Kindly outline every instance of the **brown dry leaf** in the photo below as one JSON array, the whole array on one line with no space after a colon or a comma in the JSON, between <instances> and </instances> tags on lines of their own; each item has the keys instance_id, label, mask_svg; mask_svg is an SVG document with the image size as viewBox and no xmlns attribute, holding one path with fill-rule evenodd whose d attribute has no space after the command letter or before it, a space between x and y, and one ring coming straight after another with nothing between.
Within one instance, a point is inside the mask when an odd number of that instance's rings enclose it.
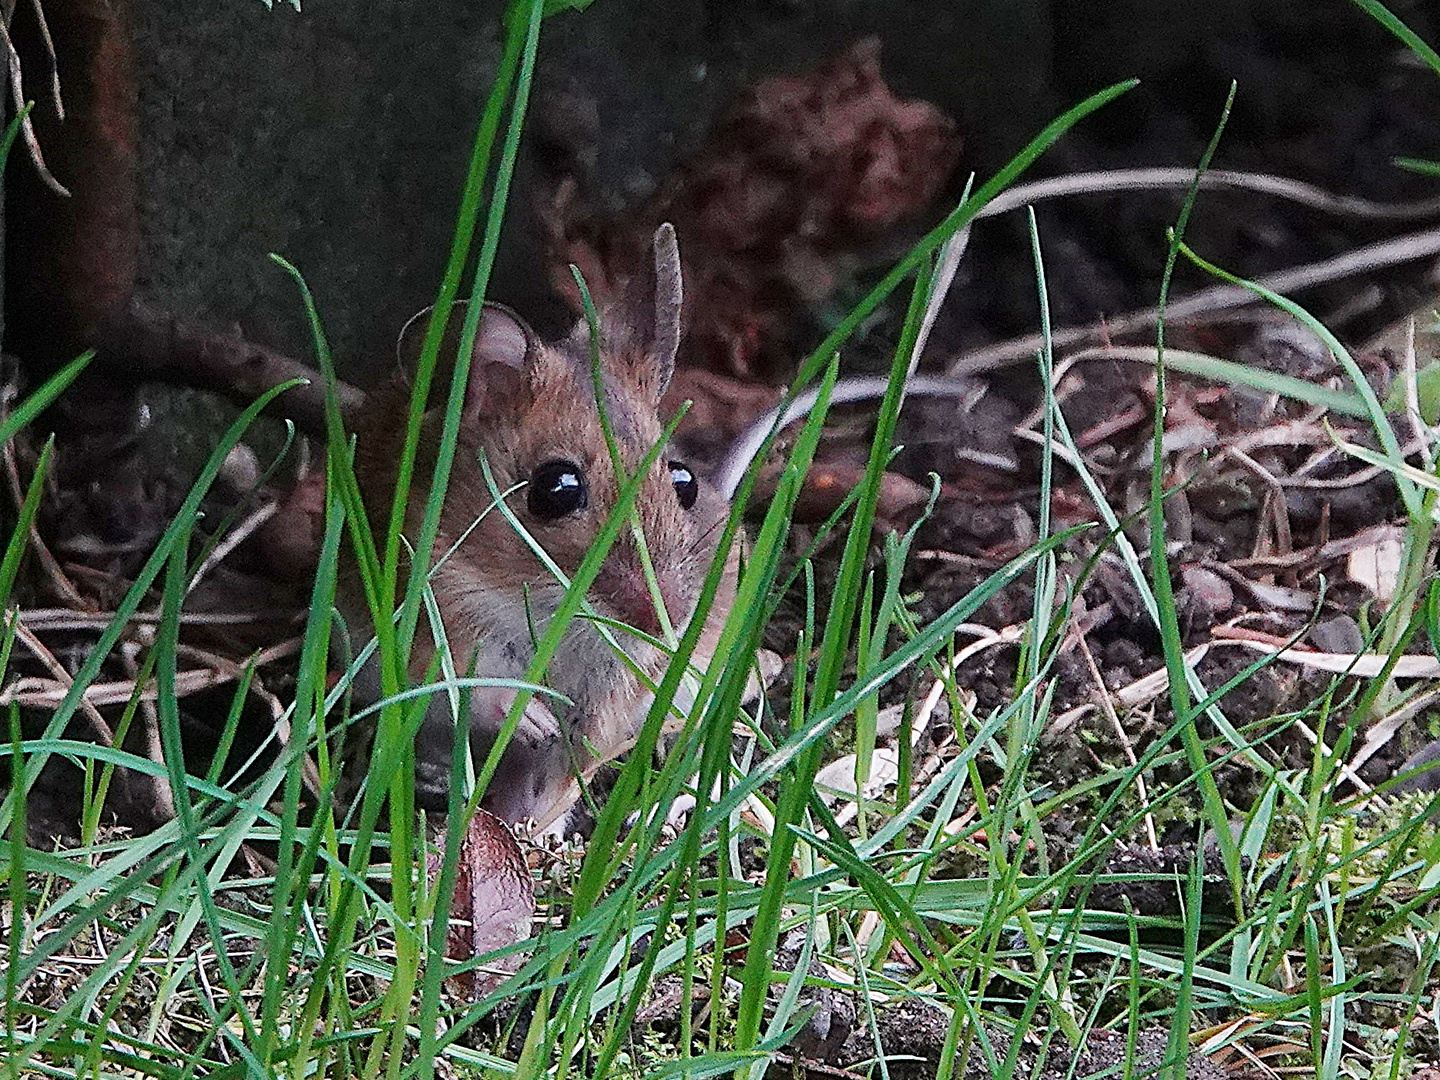
<instances>
[{"instance_id":1,"label":"brown dry leaf","mask_svg":"<svg viewBox=\"0 0 1440 1080\"><path fill-rule=\"evenodd\" d=\"M864 481L866 466L841 459L828 462L816 461L808 472L794 509L794 520L804 524L820 524L835 513L853 490ZM913 511L925 505L930 495L929 489L897 472L887 471L881 474L875 521L876 528L893 528ZM772 471L760 477L751 501L752 506L765 504L774 494L778 474Z\"/></svg>"},{"instance_id":2,"label":"brown dry leaf","mask_svg":"<svg viewBox=\"0 0 1440 1080\"><path fill-rule=\"evenodd\" d=\"M529 938L535 909L534 885L525 858L511 830L498 818L484 810L477 810L464 836L459 856L447 944L447 957L460 963ZM453 978L454 986L473 999L483 998L523 964L524 955L514 954ZM436 858L429 867L432 884L439 877L440 865Z\"/></svg>"},{"instance_id":3,"label":"brown dry leaf","mask_svg":"<svg viewBox=\"0 0 1440 1080\"><path fill-rule=\"evenodd\" d=\"M797 314L820 305L835 289L846 257L929 205L949 180L961 145L952 122L930 103L898 99L883 80L877 39L867 39L811 71L765 79L746 92L695 153L641 209L617 219L586 219L573 176L554 180L539 214L551 232L554 284L579 309L578 295L567 264L578 265L597 301L612 297L646 264L652 231L661 220L675 223L685 264L688 330L681 360L690 366L770 379L787 374L794 362L788 339L796 331Z\"/></svg>"}]
</instances>

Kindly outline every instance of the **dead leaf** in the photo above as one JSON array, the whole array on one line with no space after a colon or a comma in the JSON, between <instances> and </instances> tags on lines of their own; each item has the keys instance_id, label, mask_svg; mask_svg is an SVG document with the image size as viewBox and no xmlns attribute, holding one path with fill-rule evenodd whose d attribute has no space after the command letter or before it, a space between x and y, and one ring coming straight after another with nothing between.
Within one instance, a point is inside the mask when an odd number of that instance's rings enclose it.
<instances>
[{"instance_id":1,"label":"dead leaf","mask_svg":"<svg viewBox=\"0 0 1440 1080\"><path fill-rule=\"evenodd\" d=\"M1347 573L1350 580L1363 584L1383 603L1387 603L1393 598L1400 571L1400 564L1404 550L1404 529L1398 525L1376 531L1372 542L1350 553L1347 560Z\"/></svg>"},{"instance_id":2,"label":"dead leaf","mask_svg":"<svg viewBox=\"0 0 1440 1080\"><path fill-rule=\"evenodd\" d=\"M816 774L814 782L827 804L833 805L839 798L844 797L853 801L856 793L856 777L857 755L850 754L824 766ZM889 748L876 748L872 754L870 770L864 785L864 795L867 800L873 800L882 795L887 787L895 783L899 776L899 759L897 751Z\"/></svg>"},{"instance_id":3,"label":"dead leaf","mask_svg":"<svg viewBox=\"0 0 1440 1080\"><path fill-rule=\"evenodd\" d=\"M529 938L535 909L534 883L522 851L510 829L498 817L478 809L462 840L447 939L447 957L454 961L466 961ZM516 953L452 978L458 989L475 1000L486 995L523 964L525 955ZM438 879L441 863L435 857L429 867L432 884Z\"/></svg>"},{"instance_id":4,"label":"dead leaf","mask_svg":"<svg viewBox=\"0 0 1440 1080\"><path fill-rule=\"evenodd\" d=\"M794 510L794 520L804 524L816 524L826 521L865 478L865 465L841 460L814 463L806 476ZM875 521L877 528L892 528L910 512L925 505L930 495L929 489L896 472L887 471L881 474ZM772 472L760 476L751 500L751 506L764 506L774 494L778 476Z\"/></svg>"}]
</instances>

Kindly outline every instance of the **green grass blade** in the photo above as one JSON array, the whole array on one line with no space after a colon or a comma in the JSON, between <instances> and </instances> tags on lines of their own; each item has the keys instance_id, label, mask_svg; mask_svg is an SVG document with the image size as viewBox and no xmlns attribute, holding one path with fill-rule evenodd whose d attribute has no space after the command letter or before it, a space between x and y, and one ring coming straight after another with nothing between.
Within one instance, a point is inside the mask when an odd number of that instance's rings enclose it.
<instances>
[{"instance_id":1,"label":"green grass blade","mask_svg":"<svg viewBox=\"0 0 1440 1080\"><path fill-rule=\"evenodd\" d=\"M1171 705L1177 719L1185 721L1180 732L1192 770L1198 777L1207 819L1216 836L1239 905L1241 872L1238 851L1228 828L1225 802L1210 771L1205 768L1204 748L1194 726L1195 713L1166 547L1164 474L1164 443L1166 404L1165 360L1165 317L1170 287L1188 223L1199 193L1200 183L1218 147L1235 100L1236 85L1232 82L1219 120L1200 161L1180 213L1170 233L1164 273L1160 289L1157 324L1157 359L1149 509L1150 573L1169 683Z\"/></svg>"},{"instance_id":2,"label":"green grass blade","mask_svg":"<svg viewBox=\"0 0 1440 1080\"><path fill-rule=\"evenodd\" d=\"M1378 0L1353 0L1356 5L1366 12L1402 42L1436 73L1440 76L1440 55Z\"/></svg>"},{"instance_id":3,"label":"green grass blade","mask_svg":"<svg viewBox=\"0 0 1440 1080\"><path fill-rule=\"evenodd\" d=\"M78 376L88 365L95 355L93 350L84 353L64 366L15 408L12 413L0 419L0 445L29 424L55 400Z\"/></svg>"}]
</instances>

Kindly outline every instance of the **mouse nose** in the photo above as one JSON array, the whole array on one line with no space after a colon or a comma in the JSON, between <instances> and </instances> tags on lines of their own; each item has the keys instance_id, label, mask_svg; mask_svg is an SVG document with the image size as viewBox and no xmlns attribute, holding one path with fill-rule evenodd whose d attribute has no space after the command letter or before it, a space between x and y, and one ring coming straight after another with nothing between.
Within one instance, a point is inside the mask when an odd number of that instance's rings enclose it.
<instances>
[{"instance_id":1,"label":"mouse nose","mask_svg":"<svg viewBox=\"0 0 1440 1080\"><path fill-rule=\"evenodd\" d=\"M662 637L664 632L661 619L643 569L638 566L624 565L612 567L608 562L596 579L594 591L616 617L638 630L655 637ZM672 626L678 628L688 613L684 610L679 585L671 575L657 572L658 591Z\"/></svg>"}]
</instances>

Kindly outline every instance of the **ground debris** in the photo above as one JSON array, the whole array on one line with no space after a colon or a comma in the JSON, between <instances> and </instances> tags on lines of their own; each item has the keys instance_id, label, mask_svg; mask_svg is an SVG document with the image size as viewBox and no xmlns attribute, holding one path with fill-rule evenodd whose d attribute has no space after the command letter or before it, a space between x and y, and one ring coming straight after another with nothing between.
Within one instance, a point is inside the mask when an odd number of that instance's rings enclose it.
<instances>
[{"instance_id":1,"label":"ground debris","mask_svg":"<svg viewBox=\"0 0 1440 1080\"><path fill-rule=\"evenodd\" d=\"M553 247L553 284L579 311L578 294L568 265L578 265L597 300L613 296L643 262L655 224L671 220L680 236L685 264L688 330L681 363L721 373L767 380L783 379L794 366L797 315L817 312L849 273L860 251L930 205L945 185L958 158L960 142L952 122L929 103L898 99L883 79L877 39L867 39L811 71L768 78L750 88L711 133L704 145L639 209L618 218L597 218L588 214L577 177L555 177L541 211ZM571 152L566 161L584 160L583 152Z\"/></svg>"}]
</instances>

